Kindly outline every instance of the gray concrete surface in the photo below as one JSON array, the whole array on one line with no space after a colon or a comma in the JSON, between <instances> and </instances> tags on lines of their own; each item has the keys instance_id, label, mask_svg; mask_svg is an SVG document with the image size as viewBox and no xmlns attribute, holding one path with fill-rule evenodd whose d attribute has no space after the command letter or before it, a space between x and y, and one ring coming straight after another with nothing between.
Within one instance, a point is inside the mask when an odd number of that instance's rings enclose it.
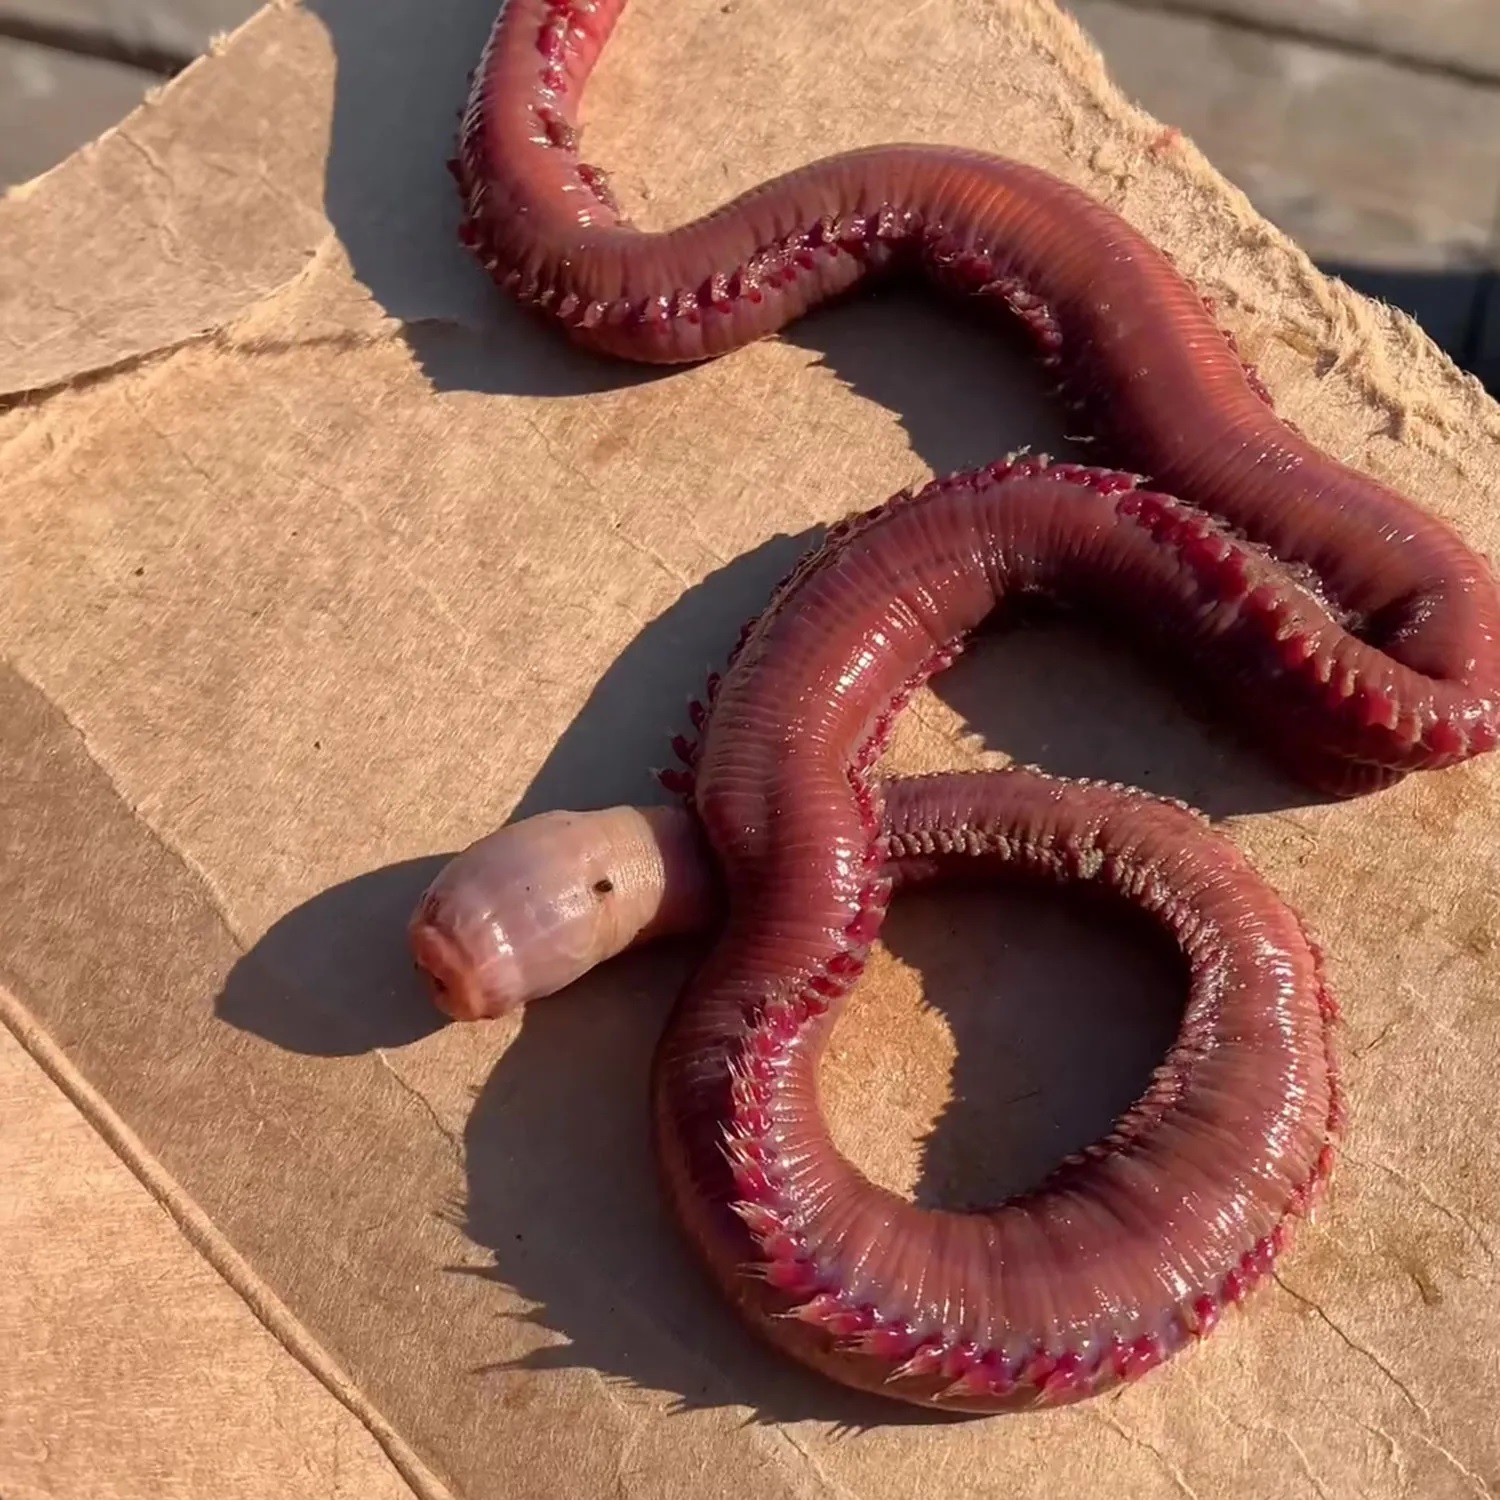
<instances>
[{"instance_id":1,"label":"gray concrete surface","mask_svg":"<svg viewBox=\"0 0 1500 1500\"><path fill-rule=\"evenodd\" d=\"M1459 362L1500 387L1500 0L1197 0L1072 0L1074 12L1099 43L1120 85L1160 119L1184 130L1250 199L1332 272L1412 313ZM144 93L253 13L257 0L0 0L0 189L43 172L126 114Z\"/></svg>"}]
</instances>

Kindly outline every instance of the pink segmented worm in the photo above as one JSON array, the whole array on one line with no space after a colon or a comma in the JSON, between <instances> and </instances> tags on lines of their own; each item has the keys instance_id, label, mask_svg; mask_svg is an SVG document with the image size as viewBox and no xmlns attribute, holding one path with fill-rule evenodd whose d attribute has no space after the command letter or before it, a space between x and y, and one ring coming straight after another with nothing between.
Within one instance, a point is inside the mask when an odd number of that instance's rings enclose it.
<instances>
[{"instance_id":1,"label":"pink segmented worm","mask_svg":"<svg viewBox=\"0 0 1500 1500\"><path fill-rule=\"evenodd\" d=\"M1123 788L1056 780L1028 770L883 781L871 773L901 705L997 607L1029 595L1072 601L1177 665L1286 768L1324 790L1350 795L1489 751L1500 733L1500 601L1487 565L1448 529L1372 479L1333 461L1284 423L1195 293L1160 252L1104 208L1045 173L981 154L902 145L835 156L763 186L698 221L660 235L630 229L574 146L578 96L623 4L514 0L499 17L474 82L455 169L465 199L465 237L498 280L589 348L638 360L687 360L728 352L876 273L921 271L948 293L1020 314L1054 370L1135 475L1027 458L939 481L835 526L750 625L696 717L702 742L679 744L689 810L617 810L507 828L460 855L427 893L412 921L412 950L449 1014L470 1018L513 1010L635 942L712 923L718 937L670 1017L653 1068L654 1126L665 1191L682 1228L744 1318L779 1348L839 1380L909 1401L975 1412L1076 1399L1138 1376L1207 1331L1267 1273L1328 1171L1342 1114L1319 954L1297 919L1228 842L1185 808ZM1178 1039L1151 1087L1108 1135L1030 1191L982 1214L926 1211L868 1182L833 1148L816 1101L817 1058L898 885L993 870L1098 883L1155 915L1184 952L1191 989Z\"/></svg>"}]
</instances>

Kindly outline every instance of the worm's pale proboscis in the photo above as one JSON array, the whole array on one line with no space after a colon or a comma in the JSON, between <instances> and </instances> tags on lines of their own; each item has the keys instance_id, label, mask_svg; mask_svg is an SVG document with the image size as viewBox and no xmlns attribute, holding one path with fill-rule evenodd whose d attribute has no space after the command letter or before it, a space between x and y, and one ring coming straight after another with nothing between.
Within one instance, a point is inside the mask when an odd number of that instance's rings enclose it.
<instances>
[{"instance_id":1,"label":"worm's pale proboscis","mask_svg":"<svg viewBox=\"0 0 1500 1500\"><path fill-rule=\"evenodd\" d=\"M696 820L683 808L656 806L538 814L480 839L449 864L429 888L410 926L414 958L429 977L436 1004L455 1020L492 1019L513 1013L531 1001L560 991L599 964L637 944L702 929L715 913L717 893L711 861Z\"/></svg>"}]
</instances>

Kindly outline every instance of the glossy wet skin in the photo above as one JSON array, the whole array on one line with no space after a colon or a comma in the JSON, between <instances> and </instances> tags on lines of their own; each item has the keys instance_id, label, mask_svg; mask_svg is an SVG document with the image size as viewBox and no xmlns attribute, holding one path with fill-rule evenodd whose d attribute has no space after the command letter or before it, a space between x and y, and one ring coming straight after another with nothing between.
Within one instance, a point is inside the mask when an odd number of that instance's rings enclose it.
<instances>
[{"instance_id":1,"label":"glossy wet skin","mask_svg":"<svg viewBox=\"0 0 1500 1500\"><path fill-rule=\"evenodd\" d=\"M480 839L447 865L425 894L410 924L413 957L429 978L436 1005L454 1020L490 1019L512 1014L531 1000L560 991L594 967L636 943L704 927L717 907L718 895L713 869L697 823L682 808L658 807L544 813Z\"/></svg>"},{"instance_id":2,"label":"glossy wet skin","mask_svg":"<svg viewBox=\"0 0 1500 1500\"><path fill-rule=\"evenodd\" d=\"M675 1218L723 1292L762 1337L837 1380L908 1401L976 1412L1080 1398L1141 1375L1214 1326L1266 1274L1329 1171L1341 1113L1322 960L1300 923L1227 841L1186 810L1135 793L1018 772L881 782L871 772L903 703L997 607L1032 594L1068 602L1177 669L1282 766L1314 787L1347 796L1488 751L1500 730L1500 601L1485 561L1404 498L1322 453L1281 421L1195 293L1157 250L1101 205L1036 169L974 153L897 145L818 162L679 230L645 235L622 223L598 172L578 162L574 130L580 91L621 7L519 0L501 17L477 74L456 163L469 243L505 288L596 352L651 362L725 353L870 277L910 271L980 311L1009 309L1032 331L1044 364L1132 473L1024 460L946 479L836 527L775 594L709 692L676 779L704 847L679 859L660 846L674 824L632 825L630 809L508 829L446 871L412 931L453 1015L502 1014L655 932L708 923L717 941L679 999L655 1057L650 1092L662 1183ZM899 884L984 875L1000 866L1046 880L1098 882L1154 915L1181 946L1191 979L1182 1030L1154 1085L1110 1134L1026 1197L968 1215L927 1212L870 1186L833 1149L816 1104L816 1060ZM603 868L633 870L613 913L594 888Z\"/></svg>"},{"instance_id":3,"label":"glossy wet skin","mask_svg":"<svg viewBox=\"0 0 1500 1500\"><path fill-rule=\"evenodd\" d=\"M834 1014L768 1016L742 1036L754 1065L739 1075L730 1150L737 1215L724 1228L748 1227L769 1252L759 1308L797 1314L771 1322L777 1341L855 1384L897 1385L908 1398L982 1410L1017 1399L1066 1401L1143 1373L1211 1330L1265 1275L1326 1178L1342 1111L1331 1044L1335 1010L1301 925L1228 843L1185 808L1120 788L1070 786L1027 771L890 781L879 849L882 872L898 886L1026 872L1038 880L1101 879L1149 910L1184 948L1191 984L1178 1041L1150 1089L1106 1139L1065 1165L1034 1193L984 1214L933 1214L864 1182L837 1156L816 1113L817 1056ZM492 943L508 952L539 901L576 926L570 935L547 923L543 946L565 954L564 969L633 946L632 923L601 925L579 896L596 870L630 862L640 813L625 807L571 817L563 839L551 814L500 829L443 871L434 910L425 901L413 924L419 942L432 923L481 912L485 921L467 927L465 962L482 982ZM679 905L685 932L723 920L719 890L688 810L650 809L661 844L633 898L660 910L667 881L699 898ZM779 1155L802 1161L800 1191L822 1205L810 1213L773 1173ZM491 993L513 1005L517 990ZM726 1280L742 1272L721 1261Z\"/></svg>"}]
</instances>

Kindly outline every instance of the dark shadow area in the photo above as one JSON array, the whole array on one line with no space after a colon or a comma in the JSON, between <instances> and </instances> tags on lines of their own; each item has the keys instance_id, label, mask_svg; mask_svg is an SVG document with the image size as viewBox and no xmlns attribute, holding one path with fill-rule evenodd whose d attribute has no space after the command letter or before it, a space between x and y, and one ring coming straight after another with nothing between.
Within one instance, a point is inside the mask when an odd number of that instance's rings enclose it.
<instances>
[{"instance_id":1,"label":"dark shadow area","mask_svg":"<svg viewBox=\"0 0 1500 1500\"><path fill-rule=\"evenodd\" d=\"M1116 630L1057 612L1038 611L1009 628L979 632L964 657L930 687L987 747L1053 774L1122 783L1187 802L1216 820L1325 804L1329 799L1287 777L1172 676L1169 663L1156 668Z\"/></svg>"},{"instance_id":2,"label":"dark shadow area","mask_svg":"<svg viewBox=\"0 0 1500 1500\"><path fill-rule=\"evenodd\" d=\"M445 854L415 859L365 873L326 890L284 916L234 966L214 1007L220 1019L290 1050L318 1056L343 1056L410 1044L437 1030L445 1019L431 1007L412 964L405 942L405 925L422 892L450 856Z\"/></svg>"},{"instance_id":3,"label":"dark shadow area","mask_svg":"<svg viewBox=\"0 0 1500 1500\"><path fill-rule=\"evenodd\" d=\"M412 967L404 930L419 897L451 854L440 854L377 869L330 888L282 917L232 970L216 1007L222 1019L291 1050L316 1055L343 1055L413 1043L442 1025ZM556 807L597 807L667 798L650 776L652 766L672 763L669 740L686 722L686 701L702 693L709 671L722 664L742 624L762 607L771 590L821 533L774 537L684 593L626 648L595 687L583 711L558 740L512 815L517 818Z\"/></svg>"},{"instance_id":4,"label":"dark shadow area","mask_svg":"<svg viewBox=\"0 0 1500 1500\"><path fill-rule=\"evenodd\" d=\"M6 5L0 13L0 42L16 42L124 67L137 69L168 78L182 71L194 59L191 48L158 40L152 25L130 24L134 16L121 25L122 17L110 7L58 7L65 13L54 18L38 12L29 14Z\"/></svg>"},{"instance_id":5,"label":"dark shadow area","mask_svg":"<svg viewBox=\"0 0 1500 1500\"><path fill-rule=\"evenodd\" d=\"M477 1272L539 1305L529 1319L568 1337L503 1369L540 1370L579 1367L676 1395L680 1409L746 1404L757 1421L829 1420L844 1429L951 1419L837 1387L763 1347L714 1292L669 1220L658 1196L645 1099L651 1055L675 991L701 950L701 943L681 943L626 958L533 1010L483 1089L464 1132L469 1194L459 1219L466 1235L493 1253L494 1266ZM926 996L947 1017L958 1050L951 1100L924 1145L917 1202L950 1206L984 1203L1036 1182L1065 1154L1100 1136L1146 1085L1180 1019L1182 983L1177 955L1135 914L1063 893L997 884L990 889L902 896L887 926L888 945L922 972ZM883 1065L901 1064L899 1033L883 1043Z\"/></svg>"},{"instance_id":6,"label":"dark shadow area","mask_svg":"<svg viewBox=\"0 0 1500 1500\"><path fill-rule=\"evenodd\" d=\"M1180 1025L1187 982L1186 962L1163 930L1122 901L1086 891L998 881L986 885L905 892L892 909L881 941L921 975L924 999L944 1016L957 1044L949 1102L922 1145L921 1170L912 1197L926 1207L982 1208L1037 1186L1063 1158L1102 1138L1145 1089Z\"/></svg>"},{"instance_id":7,"label":"dark shadow area","mask_svg":"<svg viewBox=\"0 0 1500 1500\"><path fill-rule=\"evenodd\" d=\"M495 0L452 0L440 5L412 4L409 0L307 0L306 8L327 28L336 57L335 98L325 186L325 207L359 279L392 316L408 320L451 318L479 327L496 320L498 303L472 260L458 245L458 197L447 168L468 86L496 13Z\"/></svg>"},{"instance_id":8,"label":"dark shadow area","mask_svg":"<svg viewBox=\"0 0 1500 1500\"><path fill-rule=\"evenodd\" d=\"M492 1267L459 1272L495 1281L538 1306L527 1318L569 1340L475 1375L585 1367L614 1379L674 1394L678 1410L747 1405L758 1422L818 1417L846 1429L935 1420L932 1415L849 1391L811 1374L760 1343L718 1296L665 1213L651 1147L647 1101L649 1061L672 999L701 946L683 943L628 958L529 1012L520 1034L489 1077L469 1118L464 1138L468 1194L458 1218L465 1235L494 1254Z\"/></svg>"},{"instance_id":9,"label":"dark shadow area","mask_svg":"<svg viewBox=\"0 0 1500 1500\"><path fill-rule=\"evenodd\" d=\"M976 318L972 310L931 295L918 285L895 284L827 306L787 327L780 339L810 353L852 393L896 415L913 450L936 476L984 466L1022 449L1083 462L1099 462L1066 419L1018 326L1007 317ZM848 509L864 508L888 498L886 494L849 496Z\"/></svg>"},{"instance_id":10,"label":"dark shadow area","mask_svg":"<svg viewBox=\"0 0 1500 1500\"><path fill-rule=\"evenodd\" d=\"M306 7L327 29L336 57L335 95L325 185L325 209L351 260L354 275L389 314L407 323L406 339L435 389L566 397L665 377L663 372L583 355L498 291L458 240L460 200L447 167L473 70L497 13L496 0L451 0L435 7L406 0L307 0Z\"/></svg>"},{"instance_id":11,"label":"dark shadow area","mask_svg":"<svg viewBox=\"0 0 1500 1500\"><path fill-rule=\"evenodd\" d=\"M667 796L650 775L653 768L677 765L669 745L673 734L688 731L687 701L703 695L709 674L721 668L744 623L763 608L773 588L822 534L820 527L794 535L779 534L688 589L626 647L596 684L581 712L557 740L513 813L515 819L559 807L578 809L664 800Z\"/></svg>"}]
</instances>

